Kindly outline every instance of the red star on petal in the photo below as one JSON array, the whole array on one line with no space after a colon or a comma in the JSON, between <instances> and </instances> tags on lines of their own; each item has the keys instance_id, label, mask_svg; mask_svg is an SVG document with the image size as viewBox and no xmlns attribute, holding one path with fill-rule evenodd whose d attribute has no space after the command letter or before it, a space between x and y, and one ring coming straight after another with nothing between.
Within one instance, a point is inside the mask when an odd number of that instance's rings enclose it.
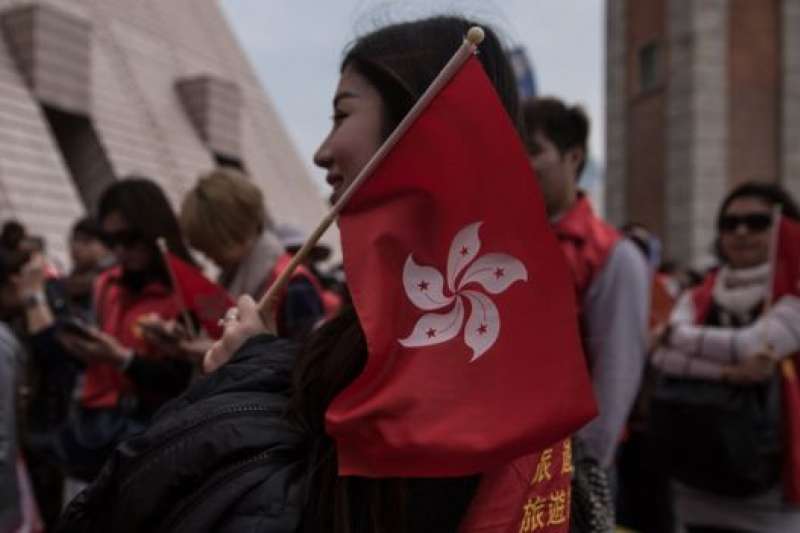
<instances>
[{"instance_id":1,"label":"red star on petal","mask_svg":"<svg viewBox=\"0 0 800 533\"><path fill-rule=\"evenodd\" d=\"M461 248L460 254L463 256L464 256L468 255L469 251L468 247L465 246Z\"/></svg>"},{"instance_id":2,"label":"red star on petal","mask_svg":"<svg viewBox=\"0 0 800 533\"><path fill-rule=\"evenodd\" d=\"M481 324L477 331L479 333L478 334L482 335L486 334L488 330L488 326L485 324Z\"/></svg>"},{"instance_id":3,"label":"red star on petal","mask_svg":"<svg viewBox=\"0 0 800 533\"><path fill-rule=\"evenodd\" d=\"M428 338L432 338L435 337L436 333L436 330L432 328L431 328L427 330L426 334Z\"/></svg>"},{"instance_id":4,"label":"red star on petal","mask_svg":"<svg viewBox=\"0 0 800 533\"><path fill-rule=\"evenodd\" d=\"M422 281L418 283L418 286L419 290L424 292L425 291L429 288L429 283L426 281Z\"/></svg>"},{"instance_id":5,"label":"red star on petal","mask_svg":"<svg viewBox=\"0 0 800 533\"><path fill-rule=\"evenodd\" d=\"M504 275L504 269L502 268L497 268L494 274L497 280L503 277Z\"/></svg>"}]
</instances>

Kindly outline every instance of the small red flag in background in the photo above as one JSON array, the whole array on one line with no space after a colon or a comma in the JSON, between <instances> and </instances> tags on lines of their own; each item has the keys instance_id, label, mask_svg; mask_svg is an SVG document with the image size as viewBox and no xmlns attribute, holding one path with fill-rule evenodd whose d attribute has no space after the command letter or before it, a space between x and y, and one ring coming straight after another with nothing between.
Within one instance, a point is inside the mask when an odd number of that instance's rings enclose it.
<instances>
[{"instance_id":1,"label":"small red flag in background","mask_svg":"<svg viewBox=\"0 0 800 533\"><path fill-rule=\"evenodd\" d=\"M163 255L168 262L178 286L174 289L179 292L179 296L188 311L194 313L204 330L214 339L221 337L223 331L218 322L227 310L236 304L224 288L206 278L204 274L194 266L187 263L172 253L168 251Z\"/></svg>"},{"instance_id":2,"label":"small red flag in background","mask_svg":"<svg viewBox=\"0 0 800 533\"><path fill-rule=\"evenodd\" d=\"M336 440L340 474L374 477L403 476L459 476L499 468L519 457L539 451L566 437L597 414L578 334L576 309L569 270L546 218L543 203L521 141L477 58L471 56L428 106L346 206L339 220L348 283L370 352L364 372L331 403L326 416L327 432Z\"/></svg>"},{"instance_id":3,"label":"small red flag in background","mask_svg":"<svg viewBox=\"0 0 800 533\"><path fill-rule=\"evenodd\" d=\"M800 505L800 382L797 377L800 372L800 354L796 354L792 357L784 360L781 365L784 430L785 439L784 448L784 492L786 500L794 504ZM800 224L782 217L780 221L774 269L773 302L787 294L800 295Z\"/></svg>"}]
</instances>

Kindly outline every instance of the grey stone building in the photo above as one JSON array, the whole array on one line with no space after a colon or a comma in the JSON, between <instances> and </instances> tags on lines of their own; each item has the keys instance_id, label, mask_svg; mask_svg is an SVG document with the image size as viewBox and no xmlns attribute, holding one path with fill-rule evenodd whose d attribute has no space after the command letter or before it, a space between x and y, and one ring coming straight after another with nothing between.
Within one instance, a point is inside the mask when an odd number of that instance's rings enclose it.
<instances>
[{"instance_id":1,"label":"grey stone building","mask_svg":"<svg viewBox=\"0 0 800 533\"><path fill-rule=\"evenodd\" d=\"M200 173L222 163L242 167L264 191L273 219L310 229L323 215L326 206L230 29L216 0L0 0L0 179L0 219L18 218L35 234L44 235L55 258L66 260L65 239L70 223L93 207L104 185L132 173L152 177L164 187L175 206Z\"/></svg>"},{"instance_id":2,"label":"grey stone building","mask_svg":"<svg viewBox=\"0 0 800 533\"><path fill-rule=\"evenodd\" d=\"M607 170L606 215L615 223L634 221L644 223L664 238L667 257L696 264L706 264L714 231L714 219L719 202L730 188L748 179L780 182L800 199L800 0L607 0L607 67L606 90L607 118Z\"/></svg>"}]
</instances>

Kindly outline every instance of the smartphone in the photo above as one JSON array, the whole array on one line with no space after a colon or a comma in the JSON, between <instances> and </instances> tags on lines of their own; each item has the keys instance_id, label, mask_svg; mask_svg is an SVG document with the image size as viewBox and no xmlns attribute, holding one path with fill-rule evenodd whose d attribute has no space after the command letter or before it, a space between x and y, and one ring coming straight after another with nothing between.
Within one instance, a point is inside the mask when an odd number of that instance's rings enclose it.
<instances>
[{"instance_id":1,"label":"smartphone","mask_svg":"<svg viewBox=\"0 0 800 533\"><path fill-rule=\"evenodd\" d=\"M166 331L160 324L155 324L146 322L142 322L138 324L141 329L157 339L162 343L177 343L181 339L177 336Z\"/></svg>"},{"instance_id":2,"label":"smartphone","mask_svg":"<svg viewBox=\"0 0 800 533\"><path fill-rule=\"evenodd\" d=\"M93 339L95 338L91 331L91 325L85 321L75 317L68 317L59 322L59 327L61 331L68 334L77 336L86 339Z\"/></svg>"}]
</instances>

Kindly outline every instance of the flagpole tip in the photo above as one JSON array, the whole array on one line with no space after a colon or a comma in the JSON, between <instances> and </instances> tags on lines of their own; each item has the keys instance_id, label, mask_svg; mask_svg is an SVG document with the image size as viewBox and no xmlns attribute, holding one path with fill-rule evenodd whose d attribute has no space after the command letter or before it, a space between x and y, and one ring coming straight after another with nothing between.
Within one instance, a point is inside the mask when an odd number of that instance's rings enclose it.
<instances>
[{"instance_id":1,"label":"flagpole tip","mask_svg":"<svg viewBox=\"0 0 800 533\"><path fill-rule=\"evenodd\" d=\"M468 30L467 35L467 40L474 45L478 45L484 40L485 34L484 30L478 26L474 26Z\"/></svg>"}]
</instances>

